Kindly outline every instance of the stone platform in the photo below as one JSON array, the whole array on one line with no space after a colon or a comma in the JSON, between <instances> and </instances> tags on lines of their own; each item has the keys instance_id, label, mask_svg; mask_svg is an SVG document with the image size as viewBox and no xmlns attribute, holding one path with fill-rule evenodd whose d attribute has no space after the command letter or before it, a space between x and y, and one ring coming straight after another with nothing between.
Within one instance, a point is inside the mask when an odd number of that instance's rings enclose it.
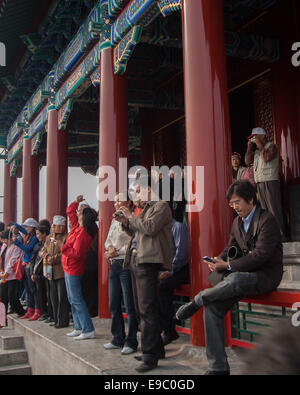
<instances>
[{"instance_id":1,"label":"stone platform","mask_svg":"<svg viewBox=\"0 0 300 395\"><path fill-rule=\"evenodd\" d=\"M5 336L20 334L24 337L24 342L33 375L138 375L135 369L140 363L134 359L134 354L126 356L121 355L121 350L105 350L103 345L111 340L110 331L110 319L93 318L97 338L81 341L77 341L65 335L72 330L73 327L56 329L43 322L36 321L32 322L18 319L15 315L9 315L9 327L0 329L0 338L1 331L5 331ZM159 361L159 366L149 373L153 375L201 375L207 371L207 362L204 348L189 345L189 336L180 334L180 338L166 347L166 359ZM243 365L240 349L233 350L227 349L232 375L238 375L242 373Z\"/></svg>"}]
</instances>

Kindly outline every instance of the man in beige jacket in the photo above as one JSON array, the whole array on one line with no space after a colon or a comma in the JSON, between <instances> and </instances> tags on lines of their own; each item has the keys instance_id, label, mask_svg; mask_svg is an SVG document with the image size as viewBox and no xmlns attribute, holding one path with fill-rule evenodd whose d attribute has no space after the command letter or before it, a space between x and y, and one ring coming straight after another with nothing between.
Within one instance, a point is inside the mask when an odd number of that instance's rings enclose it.
<instances>
[{"instance_id":1,"label":"man in beige jacket","mask_svg":"<svg viewBox=\"0 0 300 395\"><path fill-rule=\"evenodd\" d=\"M253 163L254 171L254 179L257 185L257 191L260 203L262 208L271 212L276 219L280 227L281 232L283 239L285 236L285 223L283 215L280 184L279 167L279 157L277 145L268 141L266 131L259 127L253 129L251 134L248 138L248 146L245 158L245 162L247 166Z\"/></svg>"},{"instance_id":2,"label":"man in beige jacket","mask_svg":"<svg viewBox=\"0 0 300 395\"><path fill-rule=\"evenodd\" d=\"M135 369L140 373L150 371L156 367L159 359L164 358L165 354L163 343L161 337L161 329L159 317L159 301L158 297L159 271L171 270L172 264L172 214L168 203L163 201L158 201L157 196L154 196L153 186L151 177L148 177L146 182L141 181L136 190L137 194L146 196L141 203L143 210L138 218L132 212L125 207L120 208L121 216L115 213L114 217L121 222L125 228L132 236L131 242L129 244L125 259L125 264L130 262L130 269L132 273L134 295L140 320L142 356L135 358L143 363Z\"/></svg>"}]
</instances>

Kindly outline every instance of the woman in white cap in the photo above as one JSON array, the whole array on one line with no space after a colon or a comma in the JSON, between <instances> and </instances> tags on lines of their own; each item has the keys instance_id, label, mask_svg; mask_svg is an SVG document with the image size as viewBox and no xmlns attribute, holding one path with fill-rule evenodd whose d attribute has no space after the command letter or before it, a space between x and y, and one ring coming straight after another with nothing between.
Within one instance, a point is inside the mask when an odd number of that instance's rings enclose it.
<instances>
[{"instance_id":1,"label":"woman in white cap","mask_svg":"<svg viewBox=\"0 0 300 395\"><path fill-rule=\"evenodd\" d=\"M24 284L26 292L27 306L27 311L25 315L19 318L24 319L30 318L28 319L32 321L37 320L40 316L40 312L38 299L36 285L31 279L30 266L31 258L34 247L38 242L36 235L36 231L38 224L36 220L32 218L27 218L22 226L16 223L13 223L13 232L16 228L20 232L21 232L23 240L23 245L15 234L13 237L13 243L22 250L23 254L22 256L22 260L24 267Z\"/></svg>"}]
</instances>

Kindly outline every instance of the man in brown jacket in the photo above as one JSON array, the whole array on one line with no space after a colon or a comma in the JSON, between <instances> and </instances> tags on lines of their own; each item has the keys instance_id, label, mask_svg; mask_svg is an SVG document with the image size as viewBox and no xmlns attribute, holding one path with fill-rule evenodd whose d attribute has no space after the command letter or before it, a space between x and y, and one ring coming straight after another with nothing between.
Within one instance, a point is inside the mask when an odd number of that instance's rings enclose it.
<instances>
[{"instance_id":1,"label":"man in brown jacket","mask_svg":"<svg viewBox=\"0 0 300 395\"><path fill-rule=\"evenodd\" d=\"M64 274L61 262L61 249L67 239L66 226L66 218L62 216L55 216L51 227L52 233L47 238L41 253L43 258L47 260L47 264L52 267L52 278L49 280L50 284L50 298L52 306L54 319L53 326L58 329L70 326L69 325L69 304L67 296Z\"/></svg>"},{"instance_id":2,"label":"man in brown jacket","mask_svg":"<svg viewBox=\"0 0 300 395\"><path fill-rule=\"evenodd\" d=\"M181 307L176 314L177 319L185 319L191 316L202 307L204 307L204 318L206 342L206 351L209 364L209 375L222 375L230 373L224 342L224 332L223 319L227 312L237 302L246 296L270 292L276 289L281 281L283 272L281 235L278 223L272 214L260 208L257 202L255 191L249 181L237 181L228 189L227 196L228 203L238 214L233 223L229 244L219 256L211 259L208 265L211 272L210 279L213 287L199 292L191 302ZM229 260L233 249L237 254L234 260Z\"/></svg>"},{"instance_id":3,"label":"man in brown jacket","mask_svg":"<svg viewBox=\"0 0 300 395\"><path fill-rule=\"evenodd\" d=\"M172 214L168 203L163 201L153 201L152 179L149 177L146 182L146 201L141 202L142 211L139 217L135 216L130 210L125 207L120 208L122 215L121 217L115 214L114 218L121 222L125 228L132 236L125 258L125 264L130 262L130 269L132 273L133 287L135 302L140 321L142 356L135 358L143 363L135 369L140 373L150 371L156 367L159 359L164 358L165 354L164 348L161 336L161 328L159 316L159 298L158 300L159 272L162 271L171 270L172 264ZM137 185L137 192L143 194L142 187Z\"/></svg>"}]
</instances>

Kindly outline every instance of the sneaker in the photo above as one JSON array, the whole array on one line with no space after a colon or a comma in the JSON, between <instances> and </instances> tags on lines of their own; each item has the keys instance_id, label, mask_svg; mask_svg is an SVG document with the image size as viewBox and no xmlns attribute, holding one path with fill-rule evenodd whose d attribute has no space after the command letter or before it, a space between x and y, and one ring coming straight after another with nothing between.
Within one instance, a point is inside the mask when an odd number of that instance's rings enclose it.
<instances>
[{"instance_id":1,"label":"sneaker","mask_svg":"<svg viewBox=\"0 0 300 395\"><path fill-rule=\"evenodd\" d=\"M176 313L176 318L179 320L184 320L189 318L197 312L197 311L201 308L197 306L194 301L192 301L180 307Z\"/></svg>"},{"instance_id":2,"label":"sneaker","mask_svg":"<svg viewBox=\"0 0 300 395\"><path fill-rule=\"evenodd\" d=\"M80 335L82 331L80 330L74 330L71 332L66 334L67 336L72 337L78 336Z\"/></svg>"},{"instance_id":3,"label":"sneaker","mask_svg":"<svg viewBox=\"0 0 300 395\"><path fill-rule=\"evenodd\" d=\"M104 348L108 350L117 349L121 348L119 347L121 346L117 346L110 342L111 343L108 343L104 344Z\"/></svg>"},{"instance_id":4,"label":"sneaker","mask_svg":"<svg viewBox=\"0 0 300 395\"><path fill-rule=\"evenodd\" d=\"M128 355L133 353L137 351L137 350L132 348L128 346L124 346L121 352L122 355Z\"/></svg>"},{"instance_id":5,"label":"sneaker","mask_svg":"<svg viewBox=\"0 0 300 395\"><path fill-rule=\"evenodd\" d=\"M91 339L95 338L95 331L90 331L92 332L82 333L78 336L73 338L76 340L80 340Z\"/></svg>"}]
</instances>

